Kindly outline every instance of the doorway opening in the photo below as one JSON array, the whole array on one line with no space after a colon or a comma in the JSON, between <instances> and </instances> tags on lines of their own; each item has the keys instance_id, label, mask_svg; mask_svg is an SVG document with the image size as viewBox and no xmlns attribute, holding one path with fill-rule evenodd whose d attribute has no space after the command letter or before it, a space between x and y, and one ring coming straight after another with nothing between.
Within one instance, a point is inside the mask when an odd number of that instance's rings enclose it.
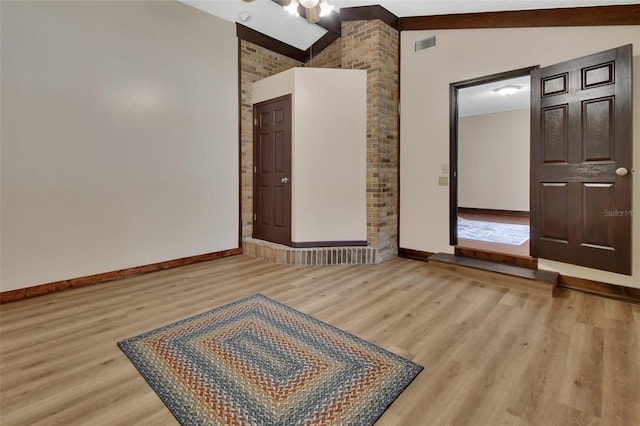
<instances>
[{"instance_id":1,"label":"doorway opening","mask_svg":"<svg viewBox=\"0 0 640 426\"><path fill-rule=\"evenodd\" d=\"M530 229L529 213L530 115L530 75L535 66L451 84L450 145L450 239L458 254L475 256L478 252L505 257L520 265L532 260L529 249Z\"/></svg>"}]
</instances>

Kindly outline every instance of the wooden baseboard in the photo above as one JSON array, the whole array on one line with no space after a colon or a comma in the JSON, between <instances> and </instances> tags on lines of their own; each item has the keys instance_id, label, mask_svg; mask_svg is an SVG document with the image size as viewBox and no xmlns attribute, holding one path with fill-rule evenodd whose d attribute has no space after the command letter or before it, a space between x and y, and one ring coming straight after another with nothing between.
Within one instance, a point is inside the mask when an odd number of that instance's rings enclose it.
<instances>
[{"instance_id":1,"label":"wooden baseboard","mask_svg":"<svg viewBox=\"0 0 640 426\"><path fill-rule=\"evenodd\" d=\"M458 213L478 214L493 215L509 216L526 217L530 217L530 213L527 211L503 210L497 209L469 208L469 207L458 207Z\"/></svg>"},{"instance_id":2,"label":"wooden baseboard","mask_svg":"<svg viewBox=\"0 0 640 426\"><path fill-rule=\"evenodd\" d=\"M0 292L0 304L38 296L68 289L97 284L176 267L242 254L242 248L237 248L223 251L204 254L120 270L45 284L10 291ZM634 304L640 304L640 289L611 284L563 275L558 277L558 287L584 292ZM426 262L434 253L404 248L399 248L397 256Z\"/></svg>"},{"instance_id":3,"label":"wooden baseboard","mask_svg":"<svg viewBox=\"0 0 640 426\"><path fill-rule=\"evenodd\" d=\"M560 275L558 282L558 287L574 290L597 295L617 300L636 304L640 304L640 289L628 287L606 283L585 279L568 276Z\"/></svg>"},{"instance_id":4,"label":"wooden baseboard","mask_svg":"<svg viewBox=\"0 0 640 426\"><path fill-rule=\"evenodd\" d=\"M131 277L138 275L191 264L242 254L242 247L228 250L198 255L146 265L98 274L49 283L10 291L0 292L0 304L29 298L73 288L81 287Z\"/></svg>"},{"instance_id":5,"label":"wooden baseboard","mask_svg":"<svg viewBox=\"0 0 640 426\"><path fill-rule=\"evenodd\" d=\"M434 254L434 253L416 250L403 248L398 248L398 256L401 257L415 260L424 261L428 261L428 258Z\"/></svg>"}]
</instances>

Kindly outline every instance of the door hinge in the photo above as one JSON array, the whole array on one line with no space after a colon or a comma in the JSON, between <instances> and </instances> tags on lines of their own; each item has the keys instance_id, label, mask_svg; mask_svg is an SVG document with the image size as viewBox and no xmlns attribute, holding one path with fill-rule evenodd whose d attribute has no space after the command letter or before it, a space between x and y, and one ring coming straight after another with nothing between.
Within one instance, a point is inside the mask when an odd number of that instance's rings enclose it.
<instances>
[{"instance_id":1,"label":"door hinge","mask_svg":"<svg viewBox=\"0 0 640 426\"><path fill-rule=\"evenodd\" d=\"M253 170L254 174L257 173L257 166L254 166Z\"/></svg>"},{"instance_id":2,"label":"door hinge","mask_svg":"<svg viewBox=\"0 0 640 426\"><path fill-rule=\"evenodd\" d=\"M257 216L254 212L253 217L254 222L256 219L257 221Z\"/></svg>"},{"instance_id":3,"label":"door hinge","mask_svg":"<svg viewBox=\"0 0 640 426\"><path fill-rule=\"evenodd\" d=\"M257 118L254 118L254 125L257 125L258 123L258 122Z\"/></svg>"}]
</instances>

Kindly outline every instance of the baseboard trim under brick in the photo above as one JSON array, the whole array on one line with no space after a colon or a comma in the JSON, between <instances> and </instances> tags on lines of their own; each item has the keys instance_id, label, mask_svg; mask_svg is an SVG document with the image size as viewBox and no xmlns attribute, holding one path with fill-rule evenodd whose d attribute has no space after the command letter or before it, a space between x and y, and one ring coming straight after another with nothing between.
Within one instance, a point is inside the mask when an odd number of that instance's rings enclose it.
<instances>
[{"instance_id":1,"label":"baseboard trim under brick","mask_svg":"<svg viewBox=\"0 0 640 426\"><path fill-rule=\"evenodd\" d=\"M274 263L299 266L347 265L366 264L372 264L376 263L376 249L368 246L342 247L326 247L296 248L257 239L249 238L243 241L243 246L244 254Z\"/></svg>"}]
</instances>

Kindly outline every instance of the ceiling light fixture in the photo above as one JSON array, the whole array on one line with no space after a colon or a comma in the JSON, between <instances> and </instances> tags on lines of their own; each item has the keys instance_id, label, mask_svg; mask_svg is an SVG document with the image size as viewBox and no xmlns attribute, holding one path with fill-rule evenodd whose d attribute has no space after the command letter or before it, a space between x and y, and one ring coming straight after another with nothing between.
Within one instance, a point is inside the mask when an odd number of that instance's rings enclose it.
<instances>
[{"instance_id":1,"label":"ceiling light fixture","mask_svg":"<svg viewBox=\"0 0 640 426\"><path fill-rule=\"evenodd\" d=\"M250 12L246 11L243 11L239 13L238 17L238 21L243 22L241 23L246 23L252 19L252 15Z\"/></svg>"},{"instance_id":2,"label":"ceiling light fixture","mask_svg":"<svg viewBox=\"0 0 640 426\"><path fill-rule=\"evenodd\" d=\"M297 0L291 0L289 4L283 8L290 14L295 16L299 16L298 9L298 7L299 5Z\"/></svg>"},{"instance_id":3,"label":"ceiling light fixture","mask_svg":"<svg viewBox=\"0 0 640 426\"><path fill-rule=\"evenodd\" d=\"M511 95L523 89L523 86L511 85L507 85L492 90L494 92L500 95L505 96Z\"/></svg>"},{"instance_id":4,"label":"ceiling light fixture","mask_svg":"<svg viewBox=\"0 0 640 426\"><path fill-rule=\"evenodd\" d=\"M324 17L329 15L334 9L334 6L329 4L327 0L322 0L320 3L321 12L319 13L320 17Z\"/></svg>"},{"instance_id":5,"label":"ceiling light fixture","mask_svg":"<svg viewBox=\"0 0 640 426\"><path fill-rule=\"evenodd\" d=\"M321 17L327 16L334 10L334 6L330 5L327 0L291 0L290 3L283 8L292 15L296 16L300 16L298 10L300 5L305 8L305 16L308 23L317 23Z\"/></svg>"}]
</instances>

